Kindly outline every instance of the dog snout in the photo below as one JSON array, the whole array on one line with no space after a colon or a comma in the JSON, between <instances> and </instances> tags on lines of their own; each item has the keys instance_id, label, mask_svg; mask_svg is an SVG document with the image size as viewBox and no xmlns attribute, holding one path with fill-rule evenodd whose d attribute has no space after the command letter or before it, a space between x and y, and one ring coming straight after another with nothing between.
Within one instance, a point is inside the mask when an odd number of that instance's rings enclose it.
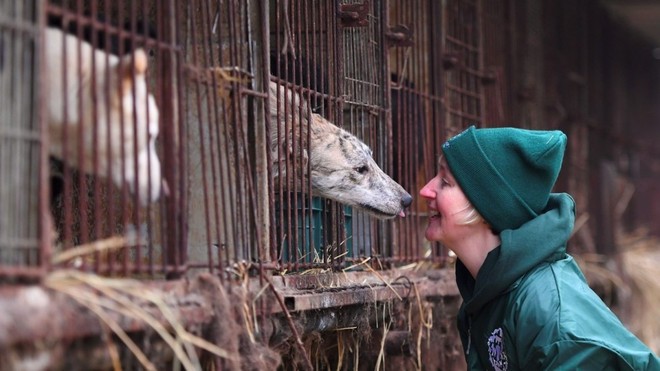
<instances>
[{"instance_id":1,"label":"dog snout","mask_svg":"<svg viewBox=\"0 0 660 371\"><path fill-rule=\"evenodd\" d=\"M409 194L405 194L401 199L401 204L403 208L410 206L413 200L412 196Z\"/></svg>"}]
</instances>

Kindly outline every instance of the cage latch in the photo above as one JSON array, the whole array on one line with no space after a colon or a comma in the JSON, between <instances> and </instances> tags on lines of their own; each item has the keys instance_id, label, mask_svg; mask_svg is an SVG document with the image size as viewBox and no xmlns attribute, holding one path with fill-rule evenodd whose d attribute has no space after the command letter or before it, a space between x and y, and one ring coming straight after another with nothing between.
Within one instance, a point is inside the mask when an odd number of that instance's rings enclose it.
<instances>
[{"instance_id":1,"label":"cage latch","mask_svg":"<svg viewBox=\"0 0 660 371\"><path fill-rule=\"evenodd\" d=\"M350 4L340 4L339 17L341 21L341 25L344 27L366 27L369 23L367 18L369 13L369 3L366 1L362 3Z\"/></svg>"},{"instance_id":2,"label":"cage latch","mask_svg":"<svg viewBox=\"0 0 660 371\"><path fill-rule=\"evenodd\" d=\"M385 31L385 36L389 46L408 47L414 45L413 36L413 31L406 26L401 24L390 27L388 27L386 33Z\"/></svg>"}]
</instances>

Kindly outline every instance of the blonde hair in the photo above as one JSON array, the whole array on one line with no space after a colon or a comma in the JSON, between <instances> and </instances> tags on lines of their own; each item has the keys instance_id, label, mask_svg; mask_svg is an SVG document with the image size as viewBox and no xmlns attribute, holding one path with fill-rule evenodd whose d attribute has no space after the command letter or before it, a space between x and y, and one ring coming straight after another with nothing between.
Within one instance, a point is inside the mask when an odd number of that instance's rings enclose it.
<instances>
[{"instance_id":1,"label":"blonde hair","mask_svg":"<svg viewBox=\"0 0 660 371\"><path fill-rule=\"evenodd\" d=\"M466 212L466 214L462 221L458 224L463 225L469 225L478 223L485 222L485 220L472 204L468 201L466 205L460 212Z\"/></svg>"}]
</instances>

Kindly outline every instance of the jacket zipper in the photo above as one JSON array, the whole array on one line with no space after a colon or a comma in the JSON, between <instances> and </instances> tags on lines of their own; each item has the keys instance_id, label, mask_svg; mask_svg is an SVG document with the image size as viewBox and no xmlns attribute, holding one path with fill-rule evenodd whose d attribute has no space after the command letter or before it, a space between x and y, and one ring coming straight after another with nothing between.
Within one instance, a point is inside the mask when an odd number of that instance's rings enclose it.
<instances>
[{"instance_id":1,"label":"jacket zipper","mask_svg":"<svg viewBox=\"0 0 660 371\"><path fill-rule=\"evenodd\" d=\"M468 315L468 327L467 331L468 335L468 342L466 352L466 356L469 356L470 351L471 347L471 316Z\"/></svg>"}]
</instances>

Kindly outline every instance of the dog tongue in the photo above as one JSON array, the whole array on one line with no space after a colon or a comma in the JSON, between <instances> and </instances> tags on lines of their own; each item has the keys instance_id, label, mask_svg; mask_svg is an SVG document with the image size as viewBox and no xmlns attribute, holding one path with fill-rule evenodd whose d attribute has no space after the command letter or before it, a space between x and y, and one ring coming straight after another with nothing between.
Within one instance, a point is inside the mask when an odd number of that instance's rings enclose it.
<instances>
[{"instance_id":1,"label":"dog tongue","mask_svg":"<svg viewBox=\"0 0 660 371\"><path fill-rule=\"evenodd\" d=\"M402 209L398 215L402 217L405 217L405 214L403 210Z\"/></svg>"}]
</instances>

